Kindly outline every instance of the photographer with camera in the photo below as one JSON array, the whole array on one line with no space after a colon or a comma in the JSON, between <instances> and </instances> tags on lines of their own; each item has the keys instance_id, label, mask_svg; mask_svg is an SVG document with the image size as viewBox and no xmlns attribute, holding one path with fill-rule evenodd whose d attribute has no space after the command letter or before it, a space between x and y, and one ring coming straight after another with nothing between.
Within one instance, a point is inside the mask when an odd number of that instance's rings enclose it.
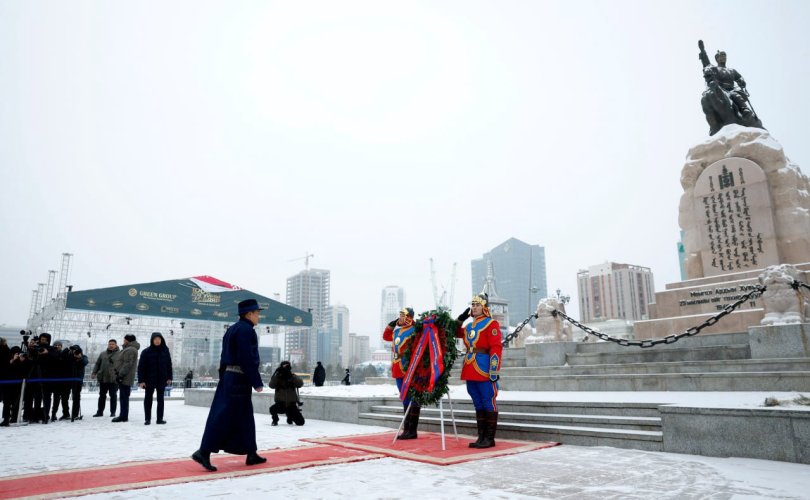
<instances>
[{"instance_id":1,"label":"photographer with camera","mask_svg":"<svg viewBox=\"0 0 810 500\"><path fill-rule=\"evenodd\" d=\"M8 426L12 423L16 423L19 410L19 401L22 382L14 384L10 384L5 387L4 399L5 403L3 409L1 426ZM27 354L23 352L20 346L13 346L10 350L9 369L8 376L10 380L20 380L27 377L32 367L32 363Z\"/></svg>"},{"instance_id":2,"label":"photographer with camera","mask_svg":"<svg viewBox=\"0 0 810 500\"><path fill-rule=\"evenodd\" d=\"M279 419L278 414L282 413L286 414L288 424L294 423L299 426L303 426L305 422L304 418L299 407L304 404L299 401L298 388L303 387L303 380L292 372L290 361L282 361L280 365L273 374L269 383L270 388L275 389L274 400L275 404L270 407L269 410L272 417L272 425L277 426Z\"/></svg>"},{"instance_id":3,"label":"photographer with camera","mask_svg":"<svg viewBox=\"0 0 810 500\"><path fill-rule=\"evenodd\" d=\"M79 345L73 345L69 348L68 357L69 375L72 380L68 384L72 400L71 415L71 422L82 419L81 412L81 393L86 367L89 362L88 358L83 352Z\"/></svg>"},{"instance_id":4,"label":"photographer with camera","mask_svg":"<svg viewBox=\"0 0 810 500\"><path fill-rule=\"evenodd\" d=\"M58 420L64 420L68 419L70 413L68 405L68 401L70 394L70 381L63 382L53 382L53 401L50 422L56 421L56 414L61 403L62 411L62 417ZM69 350L63 349L63 345L62 341L58 340L53 343L55 357L54 358L54 374L56 378L70 378L71 374L71 370L70 366L71 362L71 354Z\"/></svg>"},{"instance_id":5,"label":"photographer with camera","mask_svg":"<svg viewBox=\"0 0 810 500\"><path fill-rule=\"evenodd\" d=\"M28 355L33 363L31 371L25 378L53 379L58 376L58 353L50 344L52 336L48 333L42 333L38 336L33 336L28 346ZM55 387L54 382L36 382L26 386L25 393L25 419L32 423L40 422L44 424L48 424L52 397Z\"/></svg>"}]
</instances>

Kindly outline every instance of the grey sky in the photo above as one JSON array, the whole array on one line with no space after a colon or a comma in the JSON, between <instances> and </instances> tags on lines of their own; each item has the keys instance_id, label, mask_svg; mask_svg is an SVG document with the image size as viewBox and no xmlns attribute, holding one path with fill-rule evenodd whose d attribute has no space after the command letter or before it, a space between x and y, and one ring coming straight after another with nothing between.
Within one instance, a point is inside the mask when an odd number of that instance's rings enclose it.
<instances>
[{"instance_id":1,"label":"grey sky","mask_svg":"<svg viewBox=\"0 0 810 500\"><path fill-rule=\"evenodd\" d=\"M722 48L749 84L753 106L790 158L808 171L810 160L807 132L810 38L805 35L810 2L648 2L336 2L86 2L0 1L0 257L4 276L0 292L0 324L19 325L26 321L32 289L59 265L61 251L75 253L71 284L84 289L208 274L266 295L285 290L285 279L302 268L305 251L316 254L310 265L332 271L332 300L349 306L353 332L378 335L380 288L393 283L405 287L409 302L418 312L432 306L429 257L436 259L440 280L447 282L452 262L459 262L455 310L469 299L470 261L511 236L546 247L549 291L559 288L576 298L576 270L608 260L651 266L658 290L679 278L676 248L680 169L688 149L709 133L698 102L704 86L696 41L704 38L710 55Z\"/></svg>"}]
</instances>

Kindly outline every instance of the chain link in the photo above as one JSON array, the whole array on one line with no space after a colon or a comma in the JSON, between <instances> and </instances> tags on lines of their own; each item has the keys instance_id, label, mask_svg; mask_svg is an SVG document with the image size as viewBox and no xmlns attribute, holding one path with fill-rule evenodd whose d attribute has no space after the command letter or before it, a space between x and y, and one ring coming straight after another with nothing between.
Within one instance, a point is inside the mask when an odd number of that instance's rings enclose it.
<instances>
[{"instance_id":1,"label":"chain link","mask_svg":"<svg viewBox=\"0 0 810 500\"><path fill-rule=\"evenodd\" d=\"M512 340L517 337L519 333L532 319L536 319L538 316L537 314L533 314L524 320L512 333L508 334L502 342L502 347L507 347Z\"/></svg>"},{"instance_id":2,"label":"chain link","mask_svg":"<svg viewBox=\"0 0 810 500\"><path fill-rule=\"evenodd\" d=\"M643 348L649 348L661 344L672 344L684 337L690 337L698 334L705 328L711 326L746 302L761 295L766 289L765 285L756 288L733 303L724 306L722 311L706 320L702 324L689 328L682 333L669 335L659 339L638 341L612 337L606 334L592 329L582 324L560 311L554 309L551 314L555 317L559 316L590 335L595 336L605 341L610 341L622 346L631 346ZM530 321L539 317L536 313L527 318L511 333L506 336L501 344L507 348L509 344ZM810 285L796 280L790 285L797 290L801 287L810 290Z\"/></svg>"}]
</instances>

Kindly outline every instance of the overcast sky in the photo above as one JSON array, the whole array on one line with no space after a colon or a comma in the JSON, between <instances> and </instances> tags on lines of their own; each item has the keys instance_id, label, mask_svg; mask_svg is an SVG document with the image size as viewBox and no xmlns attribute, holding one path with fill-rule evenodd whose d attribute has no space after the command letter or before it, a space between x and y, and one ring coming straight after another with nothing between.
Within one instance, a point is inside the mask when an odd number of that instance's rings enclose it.
<instances>
[{"instance_id":1,"label":"overcast sky","mask_svg":"<svg viewBox=\"0 0 810 500\"><path fill-rule=\"evenodd\" d=\"M302 269L305 253L315 254L310 266L332 270L332 302L349 306L353 332L378 336L381 288L402 285L417 312L433 306L428 258L435 258L439 279L447 285L453 261L458 263L455 312L470 298L470 261L512 236L546 248L549 291L559 288L576 302L576 270L608 260L651 267L658 290L679 278L676 243L680 172L687 150L709 134L699 103L704 86L696 41L703 38L710 55L722 48L747 81L754 108L789 157L807 171L810 166L806 119L810 113L810 38L806 35L810 1L629 2L539 1L346 2L68 1L2 0L0 6L0 258L0 324L22 326L27 320L32 290L59 266L62 251L75 254L71 282L77 290L208 274L267 296L285 291L285 279Z\"/></svg>"}]
</instances>

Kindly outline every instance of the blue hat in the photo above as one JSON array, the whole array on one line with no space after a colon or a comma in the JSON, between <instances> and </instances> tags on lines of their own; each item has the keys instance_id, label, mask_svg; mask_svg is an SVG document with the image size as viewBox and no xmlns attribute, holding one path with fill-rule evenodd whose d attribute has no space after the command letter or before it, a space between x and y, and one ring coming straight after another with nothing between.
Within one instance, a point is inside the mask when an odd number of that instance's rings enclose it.
<instances>
[{"instance_id":1,"label":"blue hat","mask_svg":"<svg viewBox=\"0 0 810 500\"><path fill-rule=\"evenodd\" d=\"M265 310L259 307L256 299L247 299L238 303L238 314L240 315L256 310Z\"/></svg>"}]
</instances>

